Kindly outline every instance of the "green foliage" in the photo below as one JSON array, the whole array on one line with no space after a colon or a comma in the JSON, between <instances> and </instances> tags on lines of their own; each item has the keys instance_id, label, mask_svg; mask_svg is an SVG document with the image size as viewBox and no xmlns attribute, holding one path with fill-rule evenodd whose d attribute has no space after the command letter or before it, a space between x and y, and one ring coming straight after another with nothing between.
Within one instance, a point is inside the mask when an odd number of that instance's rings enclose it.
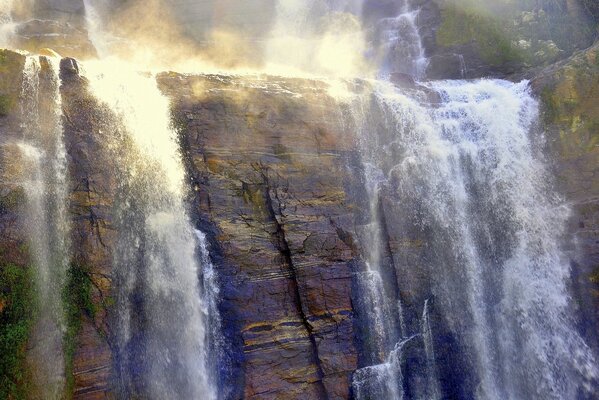
<instances>
[{"instance_id":1,"label":"green foliage","mask_svg":"<svg viewBox=\"0 0 599 400\"><path fill-rule=\"evenodd\" d=\"M599 267L596 267L592 274L590 275L589 280L594 284L599 285Z\"/></svg>"},{"instance_id":2,"label":"green foliage","mask_svg":"<svg viewBox=\"0 0 599 400\"><path fill-rule=\"evenodd\" d=\"M30 268L17 266L12 264L2 264L0 268L0 398L26 399L25 355L26 345L35 314L33 285Z\"/></svg>"},{"instance_id":3,"label":"green foliage","mask_svg":"<svg viewBox=\"0 0 599 400\"><path fill-rule=\"evenodd\" d=\"M67 325L64 342L65 360L65 365L67 380L67 393L72 393L74 387L73 366L73 358L76 346L76 337L81 328L83 315L93 318L97 310L92 298L92 281L88 273L84 267L73 263L67 274L67 281L63 293L63 303L65 308Z\"/></svg>"}]
</instances>

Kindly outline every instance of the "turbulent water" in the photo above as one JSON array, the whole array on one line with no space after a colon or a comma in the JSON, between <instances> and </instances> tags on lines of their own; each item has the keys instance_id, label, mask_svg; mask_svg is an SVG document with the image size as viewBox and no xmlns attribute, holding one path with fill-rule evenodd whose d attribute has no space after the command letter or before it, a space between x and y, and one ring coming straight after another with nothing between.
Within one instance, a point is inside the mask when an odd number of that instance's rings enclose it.
<instances>
[{"instance_id":1,"label":"turbulent water","mask_svg":"<svg viewBox=\"0 0 599 400\"><path fill-rule=\"evenodd\" d=\"M33 370L34 390L49 399L57 399L61 397L65 381L63 342L64 326L63 306L61 297L69 261L69 220L66 212L68 193L66 154L63 142L63 134L61 100L59 90L58 65L45 58L27 57L24 73L21 97L23 121L23 139L17 145L21 158L21 183L25 192L26 225L34 270L37 305L37 319L34 324L31 342L35 344L29 352L29 361L36 366Z\"/></svg>"},{"instance_id":2,"label":"turbulent water","mask_svg":"<svg viewBox=\"0 0 599 400\"><path fill-rule=\"evenodd\" d=\"M381 212L385 213L384 226L395 235L407 236L405 246L386 262L373 252L363 281L368 293L385 293L370 300L372 315L370 336L392 338L400 344L386 343L376 346L379 365L375 368L385 375L393 374L403 390L388 398L401 398L407 390L412 398L438 398L452 394L451 385L457 382L470 390L470 396L483 399L562 399L590 397L598 376L595 358L575 329L568 291L569 263L559 248L569 211L552 192L551 179L539 150L543 145L533 138L538 105L528 93L527 82L516 84L502 81L482 80L473 82L457 81L426 84L441 98L425 92L409 94L387 84L376 83L371 94L358 96L347 110L362 135L362 151L371 202L371 224L381 224ZM403 368L418 369L421 377L406 379L392 357L402 342L412 334L423 351L413 350L415 362ZM425 294L422 314L412 313L407 331L397 340L397 329L388 322L405 318L402 309L403 294L416 291ZM382 288L380 276L396 277L395 287ZM446 385L442 393L436 369L444 369ZM376 240L365 248L381 249L381 235L369 235ZM369 398L382 389L375 387L357 397ZM453 362L447 353L442 364L434 357L452 351ZM362 372L354 378L354 386L362 387ZM388 386L388 380L380 377L376 381ZM453 370L464 376L452 376Z\"/></svg>"}]
</instances>

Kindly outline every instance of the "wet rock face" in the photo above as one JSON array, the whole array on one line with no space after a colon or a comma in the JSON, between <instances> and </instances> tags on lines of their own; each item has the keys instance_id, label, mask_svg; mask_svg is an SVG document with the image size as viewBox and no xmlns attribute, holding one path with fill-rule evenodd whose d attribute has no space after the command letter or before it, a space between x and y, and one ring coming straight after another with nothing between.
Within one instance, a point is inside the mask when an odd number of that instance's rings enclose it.
<instances>
[{"instance_id":1,"label":"wet rock face","mask_svg":"<svg viewBox=\"0 0 599 400\"><path fill-rule=\"evenodd\" d=\"M112 257L117 232L112 228L114 217L112 207L116 190L116 180L113 168L114 157L107 150L105 143L110 142L111 131L105 126L110 116L87 90L87 83L79 74L77 62L73 59L63 59L60 64L61 90L63 109L64 141L67 152L71 190L70 198L73 262L82 267L92 283L91 298L96 311L93 317L82 315L82 325L77 335L73 361L73 398L78 399L108 399L114 392L115 383L114 358L110 345L112 334L110 327L111 308L114 304L112 289Z\"/></svg>"},{"instance_id":2,"label":"wet rock face","mask_svg":"<svg viewBox=\"0 0 599 400\"><path fill-rule=\"evenodd\" d=\"M24 234L24 228L19 221L23 220L23 211L22 207L25 196L23 184L19 178L18 156L19 152L15 144L22 134L22 130L20 122L20 99L22 79L22 72L25 61L24 56L5 50L0 50L0 235L1 239L0 244L0 260L4 263L13 263L24 267L29 262L26 247L26 238Z\"/></svg>"},{"instance_id":3,"label":"wet rock face","mask_svg":"<svg viewBox=\"0 0 599 400\"><path fill-rule=\"evenodd\" d=\"M351 264L356 258L347 238L352 236L352 211L346 197L344 184L353 179L343 165L350 152L353 140L341 128L333 100L327 96L322 83L307 81L252 80L210 76L188 77L177 75L162 75L159 80L163 89L173 100L173 111L185 153L186 165L195 191L194 206L198 223L211 229L213 246L223 259L216 261L224 288L221 306L224 325L235 328L239 341L232 358L242 360L242 369L232 386L239 385L238 395L247 398L349 398L350 374L356 367L357 360L353 329L351 295Z\"/></svg>"},{"instance_id":4,"label":"wet rock face","mask_svg":"<svg viewBox=\"0 0 599 400\"><path fill-rule=\"evenodd\" d=\"M589 341L596 347L599 343L597 328L599 324L599 246L597 239L599 232L599 139L599 109L596 104L599 97L599 43L586 51L579 53L565 61L542 71L532 82L532 87L541 100L542 118L543 127L546 132L548 154L558 180L558 186L566 202L572 206L573 213L569 231L571 247L569 251L572 262L572 272L581 326Z\"/></svg>"}]
</instances>

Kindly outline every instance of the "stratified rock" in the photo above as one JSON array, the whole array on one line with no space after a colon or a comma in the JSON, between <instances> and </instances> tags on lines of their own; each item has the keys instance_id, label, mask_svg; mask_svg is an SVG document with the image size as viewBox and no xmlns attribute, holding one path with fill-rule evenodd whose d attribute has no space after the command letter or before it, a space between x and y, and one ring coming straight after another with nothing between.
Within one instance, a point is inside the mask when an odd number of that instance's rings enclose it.
<instances>
[{"instance_id":1,"label":"stratified rock","mask_svg":"<svg viewBox=\"0 0 599 400\"><path fill-rule=\"evenodd\" d=\"M88 91L86 80L79 76L79 67L74 59L66 58L60 64L61 88L65 145L67 152L70 180L72 185L70 199L70 211L72 218L72 261L85 269L92 283L91 299L96 310L94 319L82 315L82 327L77 335L73 363L74 399L98 399L109 398L113 392L115 376L113 354L109 345L112 334L110 329L109 312L114 303L112 288L112 274L113 250L117 234L112 227L112 206L116 189L115 175L112 169L114 164L105 144L109 141L110 132L103 128L110 117L106 111Z\"/></svg>"},{"instance_id":2,"label":"stratified rock","mask_svg":"<svg viewBox=\"0 0 599 400\"><path fill-rule=\"evenodd\" d=\"M14 47L20 48L26 50L36 53L45 48L50 48L63 56L67 56L79 58L88 58L96 55L95 49L89 39L86 31L75 27L71 23L53 20L34 19L18 24L16 28L14 42Z\"/></svg>"},{"instance_id":3,"label":"stratified rock","mask_svg":"<svg viewBox=\"0 0 599 400\"><path fill-rule=\"evenodd\" d=\"M85 6L83 0L34 0L34 12L37 18L48 19L64 22L68 23L79 28L84 27L85 23Z\"/></svg>"},{"instance_id":4,"label":"stratified rock","mask_svg":"<svg viewBox=\"0 0 599 400\"><path fill-rule=\"evenodd\" d=\"M334 100L326 95L326 86L316 81L252 77L186 76L165 73L159 80L163 88L173 100L173 111L183 145L188 172L195 188L196 211L200 219L212 226L214 247L219 247L225 262L217 263L221 279L226 283L222 303L224 326L238 326L242 341L239 358L243 358L243 394L245 398L278 399L302 398L307 399L341 399L349 397L350 376L357 363L357 352L354 346L351 295L351 264L356 256L340 232L352 232L352 209L346 198L344 183L352 179L343 164L355 141L341 129Z\"/></svg>"}]
</instances>

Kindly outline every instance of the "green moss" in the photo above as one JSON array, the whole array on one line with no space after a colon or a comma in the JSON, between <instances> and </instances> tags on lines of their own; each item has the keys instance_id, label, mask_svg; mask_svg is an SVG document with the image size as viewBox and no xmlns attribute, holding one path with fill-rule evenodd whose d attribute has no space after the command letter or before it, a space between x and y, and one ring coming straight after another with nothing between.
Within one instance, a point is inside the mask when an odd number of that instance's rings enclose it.
<instances>
[{"instance_id":1,"label":"green moss","mask_svg":"<svg viewBox=\"0 0 599 400\"><path fill-rule=\"evenodd\" d=\"M598 266L590 276L589 279L592 283L599 285L599 267Z\"/></svg>"},{"instance_id":2,"label":"green moss","mask_svg":"<svg viewBox=\"0 0 599 400\"><path fill-rule=\"evenodd\" d=\"M492 65L500 65L510 61L523 61L523 54L511 44L513 39L508 31L502 28L500 20L488 16L471 9L467 9L454 6L449 6L442 10L442 23L437 32L436 40L439 46L448 47L464 45L472 42L476 42L481 58L486 62Z\"/></svg>"},{"instance_id":3,"label":"green moss","mask_svg":"<svg viewBox=\"0 0 599 400\"><path fill-rule=\"evenodd\" d=\"M552 123L557 118L558 110L558 106L556 101L554 98L554 94L553 90L549 87L544 87L541 93L541 100L544 107L544 112L545 110L544 117L546 123Z\"/></svg>"},{"instance_id":4,"label":"green moss","mask_svg":"<svg viewBox=\"0 0 599 400\"><path fill-rule=\"evenodd\" d=\"M0 116L7 116L13 108L15 103L13 99L9 96L0 94Z\"/></svg>"},{"instance_id":5,"label":"green moss","mask_svg":"<svg viewBox=\"0 0 599 400\"><path fill-rule=\"evenodd\" d=\"M34 292L30 268L17 266L13 264L5 264L0 266L0 398L25 399L27 388L25 372L25 359L26 345L33 322L35 312L34 301Z\"/></svg>"},{"instance_id":6,"label":"green moss","mask_svg":"<svg viewBox=\"0 0 599 400\"><path fill-rule=\"evenodd\" d=\"M86 315L91 318L95 316L97 309L92 299L92 281L86 269L74 263L68 271L67 280L63 293L63 302L65 307L67 326L64 343L65 361L65 371L67 379L67 385L66 392L68 396L73 393L74 386L73 365L73 359L76 346L76 337L80 330L82 325L82 317Z\"/></svg>"},{"instance_id":7,"label":"green moss","mask_svg":"<svg viewBox=\"0 0 599 400\"><path fill-rule=\"evenodd\" d=\"M25 196L24 190L21 188L16 188L8 193L6 196L0 197L0 214L6 213L6 212L14 210L21 204L24 202Z\"/></svg>"}]
</instances>

